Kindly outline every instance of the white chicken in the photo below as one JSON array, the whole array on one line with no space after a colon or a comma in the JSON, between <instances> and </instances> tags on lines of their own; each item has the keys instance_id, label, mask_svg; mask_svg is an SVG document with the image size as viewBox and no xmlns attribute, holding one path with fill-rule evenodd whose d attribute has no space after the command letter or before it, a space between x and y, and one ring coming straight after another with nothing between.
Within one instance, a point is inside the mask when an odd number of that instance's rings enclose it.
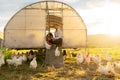
<instances>
[{"instance_id":1,"label":"white chicken","mask_svg":"<svg viewBox=\"0 0 120 80\"><path fill-rule=\"evenodd\" d=\"M106 66L104 66L100 64L99 65L98 71L103 74L108 75L114 75L115 73L114 67L113 64L112 64L109 62L108 61Z\"/></svg>"},{"instance_id":2,"label":"white chicken","mask_svg":"<svg viewBox=\"0 0 120 80\"><path fill-rule=\"evenodd\" d=\"M36 57L34 57L32 61L30 63L30 68L35 69L37 68L37 64Z\"/></svg>"},{"instance_id":3,"label":"white chicken","mask_svg":"<svg viewBox=\"0 0 120 80\"><path fill-rule=\"evenodd\" d=\"M58 48L59 47L56 47L55 54L55 56L60 56L60 52Z\"/></svg>"},{"instance_id":4,"label":"white chicken","mask_svg":"<svg viewBox=\"0 0 120 80\"><path fill-rule=\"evenodd\" d=\"M86 57L85 56L85 60L87 64L90 64L90 60L91 60L90 56Z\"/></svg>"},{"instance_id":5,"label":"white chicken","mask_svg":"<svg viewBox=\"0 0 120 80\"><path fill-rule=\"evenodd\" d=\"M17 57L19 58L14 58L14 66L19 67L17 66L22 65L22 61L23 57L21 56Z\"/></svg>"},{"instance_id":6,"label":"white chicken","mask_svg":"<svg viewBox=\"0 0 120 80\"><path fill-rule=\"evenodd\" d=\"M112 60L112 56L108 53L108 51L105 52L106 55L105 60L107 61L111 61Z\"/></svg>"},{"instance_id":7,"label":"white chicken","mask_svg":"<svg viewBox=\"0 0 120 80\"><path fill-rule=\"evenodd\" d=\"M115 74L114 65L109 62L107 62L106 69L105 75L106 74L107 75L111 75Z\"/></svg>"},{"instance_id":8,"label":"white chicken","mask_svg":"<svg viewBox=\"0 0 120 80\"><path fill-rule=\"evenodd\" d=\"M82 53L78 53L76 57L77 63L77 64L82 63L83 63L84 59L84 54Z\"/></svg>"},{"instance_id":9,"label":"white chicken","mask_svg":"<svg viewBox=\"0 0 120 80\"><path fill-rule=\"evenodd\" d=\"M14 55L13 57L12 55L12 59L6 59L7 64L10 66L10 65L14 65L15 59L18 58Z\"/></svg>"},{"instance_id":10,"label":"white chicken","mask_svg":"<svg viewBox=\"0 0 120 80\"><path fill-rule=\"evenodd\" d=\"M13 56L12 59L6 59L6 61L8 64L9 65L13 65L17 67L17 66L22 65L22 56L17 57L19 56Z\"/></svg>"},{"instance_id":11,"label":"white chicken","mask_svg":"<svg viewBox=\"0 0 120 80\"><path fill-rule=\"evenodd\" d=\"M28 54L27 56L28 60L32 60L33 59L35 55L33 54Z\"/></svg>"},{"instance_id":12,"label":"white chicken","mask_svg":"<svg viewBox=\"0 0 120 80\"><path fill-rule=\"evenodd\" d=\"M118 62L114 62L114 64L115 68L120 69L120 61Z\"/></svg>"},{"instance_id":13,"label":"white chicken","mask_svg":"<svg viewBox=\"0 0 120 80\"><path fill-rule=\"evenodd\" d=\"M7 64L9 65L13 65L14 63L15 62L11 59L6 59Z\"/></svg>"},{"instance_id":14,"label":"white chicken","mask_svg":"<svg viewBox=\"0 0 120 80\"><path fill-rule=\"evenodd\" d=\"M97 55L92 57L95 64L99 64L101 61L101 55Z\"/></svg>"},{"instance_id":15,"label":"white chicken","mask_svg":"<svg viewBox=\"0 0 120 80\"><path fill-rule=\"evenodd\" d=\"M93 61L92 55L88 52L87 53L85 57L85 60L88 65Z\"/></svg>"},{"instance_id":16,"label":"white chicken","mask_svg":"<svg viewBox=\"0 0 120 80\"><path fill-rule=\"evenodd\" d=\"M0 68L4 63L5 65L4 56L2 53L3 52L0 52Z\"/></svg>"},{"instance_id":17,"label":"white chicken","mask_svg":"<svg viewBox=\"0 0 120 80\"><path fill-rule=\"evenodd\" d=\"M100 64L99 63L98 71L103 74L104 74L106 70L104 69L106 69L104 65Z\"/></svg>"},{"instance_id":18,"label":"white chicken","mask_svg":"<svg viewBox=\"0 0 120 80\"><path fill-rule=\"evenodd\" d=\"M27 58L25 54L22 55L22 60L23 62L27 61Z\"/></svg>"}]
</instances>

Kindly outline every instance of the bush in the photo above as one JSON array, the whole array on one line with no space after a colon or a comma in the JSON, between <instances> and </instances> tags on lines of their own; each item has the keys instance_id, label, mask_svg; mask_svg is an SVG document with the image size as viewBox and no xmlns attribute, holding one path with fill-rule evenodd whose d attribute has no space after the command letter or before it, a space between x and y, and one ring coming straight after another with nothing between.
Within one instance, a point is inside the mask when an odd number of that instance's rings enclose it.
<instances>
[{"instance_id":1,"label":"bush","mask_svg":"<svg viewBox=\"0 0 120 80\"><path fill-rule=\"evenodd\" d=\"M1 48L0 50L3 54L5 58L6 59L11 58L11 56L12 50L11 50L7 48Z\"/></svg>"}]
</instances>

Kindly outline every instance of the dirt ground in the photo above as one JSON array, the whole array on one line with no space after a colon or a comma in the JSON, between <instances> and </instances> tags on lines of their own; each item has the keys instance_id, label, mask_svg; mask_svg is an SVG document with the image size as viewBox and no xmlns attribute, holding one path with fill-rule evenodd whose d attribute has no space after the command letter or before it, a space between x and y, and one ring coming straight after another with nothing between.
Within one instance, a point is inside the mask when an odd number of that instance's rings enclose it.
<instances>
[{"instance_id":1,"label":"dirt ground","mask_svg":"<svg viewBox=\"0 0 120 80\"><path fill-rule=\"evenodd\" d=\"M101 74L98 72L97 71L97 65L93 63L89 64L89 65L85 63L81 64L78 65L74 59L69 59L65 60L65 66L61 68L57 68L57 69L53 67L48 67L44 65L39 60L38 62L38 66L36 70L33 70L29 68L29 62L23 63L24 64L16 68L13 66L8 66L7 64L2 66L0 70L0 80L120 80L120 77L118 76L112 75L114 76L108 76ZM116 70L119 72L120 74L120 70Z\"/></svg>"}]
</instances>

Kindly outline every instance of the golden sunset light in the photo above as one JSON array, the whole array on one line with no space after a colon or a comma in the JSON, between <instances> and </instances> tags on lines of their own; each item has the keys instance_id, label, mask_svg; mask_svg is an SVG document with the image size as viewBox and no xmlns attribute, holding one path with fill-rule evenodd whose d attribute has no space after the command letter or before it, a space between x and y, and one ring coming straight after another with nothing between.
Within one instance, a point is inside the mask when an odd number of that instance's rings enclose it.
<instances>
[{"instance_id":1,"label":"golden sunset light","mask_svg":"<svg viewBox=\"0 0 120 80\"><path fill-rule=\"evenodd\" d=\"M0 0L0 80L120 80L120 0Z\"/></svg>"},{"instance_id":2,"label":"golden sunset light","mask_svg":"<svg viewBox=\"0 0 120 80\"><path fill-rule=\"evenodd\" d=\"M105 34L116 35L120 35L120 30L119 32L120 26L120 21L119 23L120 19L120 12L119 8L120 8L119 4L111 3L109 1L107 2L100 7L98 7L92 8L94 7L93 5L91 9L86 10L82 10L78 13L81 13L81 16L86 24L86 25L88 29L88 34Z\"/></svg>"}]
</instances>

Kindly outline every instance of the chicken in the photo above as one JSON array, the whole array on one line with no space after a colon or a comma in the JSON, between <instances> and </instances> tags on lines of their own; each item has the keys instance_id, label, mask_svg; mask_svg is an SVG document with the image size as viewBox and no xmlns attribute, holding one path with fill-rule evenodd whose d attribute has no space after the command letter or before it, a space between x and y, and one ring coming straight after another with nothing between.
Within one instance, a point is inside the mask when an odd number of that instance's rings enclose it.
<instances>
[{"instance_id":1,"label":"chicken","mask_svg":"<svg viewBox=\"0 0 120 80\"><path fill-rule=\"evenodd\" d=\"M101 55L96 55L98 56L93 56L93 60L95 64L99 64L101 61Z\"/></svg>"},{"instance_id":2,"label":"chicken","mask_svg":"<svg viewBox=\"0 0 120 80\"><path fill-rule=\"evenodd\" d=\"M4 63L5 65L4 56L2 53L3 52L0 52L0 68Z\"/></svg>"},{"instance_id":3,"label":"chicken","mask_svg":"<svg viewBox=\"0 0 120 80\"><path fill-rule=\"evenodd\" d=\"M84 59L84 54L82 53L78 53L76 57L77 63L77 64L82 63L83 63Z\"/></svg>"},{"instance_id":4,"label":"chicken","mask_svg":"<svg viewBox=\"0 0 120 80\"><path fill-rule=\"evenodd\" d=\"M91 59L89 55L88 57L85 57L85 60L87 64L89 64Z\"/></svg>"},{"instance_id":5,"label":"chicken","mask_svg":"<svg viewBox=\"0 0 120 80\"><path fill-rule=\"evenodd\" d=\"M103 74L108 75L113 75L117 73L115 72L113 64L112 64L109 62L108 61L106 66L104 66L100 64L99 63L98 71Z\"/></svg>"},{"instance_id":6,"label":"chicken","mask_svg":"<svg viewBox=\"0 0 120 80\"><path fill-rule=\"evenodd\" d=\"M92 55L88 52L85 57L85 60L87 64L88 64L93 61Z\"/></svg>"},{"instance_id":7,"label":"chicken","mask_svg":"<svg viewBox=\"0 0 120 80\"><path fill-rule=\"evenodd\" d=\"M27 53L27 57L29 61L30 60L31 61L35 56L34 52L32 51L34 50L29 50L31 51Z\"/></svg>"},{"instance_id":8,"label":"chicken","mask_svg":"<svg viewBox=\"0 0 120 80\"><path fill-rule=\"evenodd\" d=\"M80 53L77 53L76 57L81 57L83 54L79 52Z\"/></svg>"},{"instance_id":9,"label":"chicken","mask_svg":"<svg viewBox=\"0 0 120 80\"><path fill-rule=\"evenodd\" d=\"M6 59L7 64L9 65L13 65L14 63L15 62L11 59Z\"/></svg>"},{"instance_id":10,"label":"chicken","mask_svg":"<svg viewBox=\"0 0 120 80\"><path fill-rule=\"evenodd\" d=\"M114 64L115 68L120 69L120 61L118 62L114 62Z\"/></svg>"},{"instance_id":11,"label":"chicken","mask_svg":"<svg viewBox=\"0 0 120 80\"><path fill-rule=\"evenodd\" d=\"M114 75L115 74L114 65L109 62L107 62L105 74L108 75Z\"/></svg>"},{"instance_id":12,"label":"chicken","mask_svg":"<svg viewBox=\"0 0 120 80\"><path fill-rule=\"evenodd\" d=\"M14 58L14 66L19 67L17 66L22 65L22 61L23 57L21 56L17 57L19 58Z\"/></svg>"},{"instance_id":13,"label":"chicken","mask_svg":"<svg viewBox=\"0 0 120 80\"><path fill-rule=\"evenodd\" d=\"M22 60L23 62L27 61L27 58L25 54L22 55Z\"/></svg>"},{"instance_id":14,"label":"chicken","mask_svg":"<svg viewBox=\"0 0 120 80\"><path fill-rule=\"evenodd\" d=\"M13 65L17 67L17 66L22 65L22 56L17 57L19 56L13 56L12 59L8 59L5 61L9 64L7 65Z\"/></svg>"},{"instance_id":15,"label":"chicken","mask_svg":"<svg viewBox=\"0 0 120 80\"><path fill-rule=\"evenodd\" d=\"M7 64L10 66L10 65L14 65L15 59L18 58L14 55L13 57L12 55L12 59L6 59Z\"/></svg>"},{"instance_id":16,"label":"chicken","mask_svg":"<svg viewBox=\"0 0 120 80\"><path fill-rule=\"evenodd\" d=\"M31 61L34 57L34 55L30 54L28 55L27 56L28 60L30 60Z\"/></svg>"},{"instance_id":17,"label":"chicken","mask_svg":"<svg viewBox=\"0 0 120 80\"><path fill-rule=\"evenodd\" d=\"M111 61L112 60L112 56L108 53L108 51L105 52L106 55L105 60L107 61Z\"/></svg>"},{"instance_id":18,"label":"chicken","mask_svg":"<svg viewBox=\"0 0 120 80\"><path fill-rule=\"evenodd\" d=\"M55 54L55 56L60 56L60 52L58 48L59 47L56 47Z\"/></svg>"},{"instance_id":19,"label":"chicken","mask_svg":"<svg viewBox=\"0 0 120 80\"><path fill-rule=\"evenodd\" d=\"M63 60L65 60L66 56L66 50L63 50Z\"/></svg>"},{"instance_id":20,"label":"chicken","mask_svg":"<svg viewBox=\"0 0 120 80\"><path fill-rule=\"evenodd\" d=\"M37 64L36 57L34 57L32 61L30 63L30 68L35 69L37 68Z\"/></svg>"},{"instance_id":21,"label":"chicken","mask_svg":"<svg viewBox=\"0 0 120 80\"><path fill-rule=\"evenodd\" d=\"M105 68L106 70L105 66L104 66L101 64L99 64L98 71L103 74L105 73Z\"/></svg>"}]
</instances>

